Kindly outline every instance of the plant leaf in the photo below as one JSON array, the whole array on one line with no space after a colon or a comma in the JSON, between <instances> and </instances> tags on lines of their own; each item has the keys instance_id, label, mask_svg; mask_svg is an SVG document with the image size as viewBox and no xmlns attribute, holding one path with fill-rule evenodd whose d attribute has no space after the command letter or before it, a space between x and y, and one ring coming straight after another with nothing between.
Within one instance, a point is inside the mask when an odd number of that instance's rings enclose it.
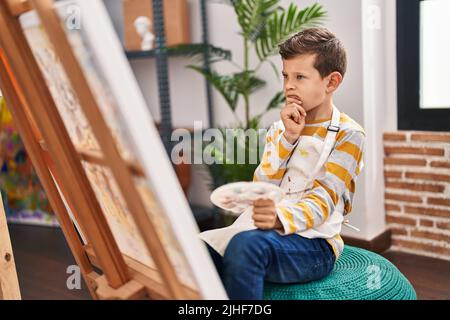
<instances>
[{"instance_id":1,"label":"plant leaf","mask_svg":"<svg viewBox=\"0 0 450 320\"><path fill-rule=\"evenodd\" d=\"M254 92L263 87L266 83L265 81L256 77L254 71L248 70L250 71L245 71L233 74L233 77L235 84L236 89L239 93L244 95L253 93Z\"/></svg>"},{"instance_id":2,"label":"plant leaf","mask_svg":"<svg viewBox=\"0 0 450 320\"><path fill-rule=\"evenodd\" d=\"M303 29L320 25L326 16L326 12L321 5L316 3L301 10L292 2L287 9L278 14L279 11L275 11L268 19L264 31L260 32L258 39L256 41L256 51L260 60L263 61L268 57L277 53L278 45L294 34L302 30Z\"/></svg>"},{"instance_id":3,"label":"plant leaf","mask_svg":"<svg viewBox=\"0 0 450 320\"><path fill-rule=\"evenodd\" d=\"M236 82L234 76L222 75L219 74L214 71L210 70L209 71L202 67L197 66L193 65L190 65L186 67L196 71L203 75L222 95L232 110L235 111L237 105L239 93L236 86Z\"/></svg>"},{"instance_id":4,"label":"plant leaf","mask_svg":"<svg viewBox=\"0 0 450 320\"><path fill-rule=\"evenodd\" d=\"M281 104L285 102L285 98L284 93L285 92L281 91L277 93L276 93L269 103L266 109L266 111L268 111L272 109L278 108L280 105Z\"/></svg>"},{"instance_id":5,"label":"plant leaf","mask_svg":"<svg viewBox=\"0 0 450 320\"><path fill-rule=\"evenodd\" d=\"M267 19L275 12L281 8L279 5L280 0L231 0L241 28L243 36L247 39L254 41L258 38L260 33L264 30Z\"/></svg>"},{"instance_id":6,"label":"plant leaf","mask_svg":"<svg viewBox=\"0 0 450 320\"><path fill-rule=\"evenodd\" d=\"M231 51L214 46L210 44L198 43L193 43L191 44L183 44L166 48L169 53L175 55L183 56L187 56L199 62L203 60L203 56L206 52L211 63L224 60L231 61L232 56Z\"/></svg>"}]
</instances>

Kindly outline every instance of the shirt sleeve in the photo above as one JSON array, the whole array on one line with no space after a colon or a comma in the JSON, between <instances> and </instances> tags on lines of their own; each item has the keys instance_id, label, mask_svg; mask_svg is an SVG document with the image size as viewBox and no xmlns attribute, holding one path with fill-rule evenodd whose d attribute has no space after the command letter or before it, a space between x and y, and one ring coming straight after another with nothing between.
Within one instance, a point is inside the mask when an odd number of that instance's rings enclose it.
<instances>
[{"instance_id":1,"label":"shirt sleeve","mask_svg":"<svg viewBox=\"0 0 450 320\"><path fill-rule=\"evenodd\" d=\"M363 167L363 153L365 137L364 132L356 130L350 131L342 131L338 133L336 145L327 161L325 165L325 174L321 177L315 180L312 189L306 192L303 196L297 203L290 201L283 201L276 206L277 214L283 226L283 230L284 234L291 234L307 230L320 225L326 221L334 211L340 198L344 203L344 215L351 212L356 180Z\"/></svg>"},{"instance_id":2,"label":"shirt sleeve","mask_svg":"<svg viewBox=\"0 0 450 320\"><path fill-rule=\"evenodd\" d=\"M286 171L287 163L290 156L298 143L298 139L295 144L290 144L285 138L283 134L284 132L284 127L281 121L277 121L271 126L266 136L265 146L261 161L254 173L253 181L264 181L278 185L279 186Z\"/></svg>"}]
</instances>

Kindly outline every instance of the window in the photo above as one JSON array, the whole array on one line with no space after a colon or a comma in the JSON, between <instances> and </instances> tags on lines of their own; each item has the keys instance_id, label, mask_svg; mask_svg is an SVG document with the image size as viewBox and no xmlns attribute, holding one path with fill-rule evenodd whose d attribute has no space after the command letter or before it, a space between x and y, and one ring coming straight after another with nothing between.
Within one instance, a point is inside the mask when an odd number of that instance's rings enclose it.
<instances>
[{"instance_id":1,"label":"window","mask_svg":"<svg viewBox=\"0 0 450 320\"><path fill-rule=\"evenodd\" d=\"M397 0L397 72L398 94L398 126L400 130L415 130L450 131L450 42L448 34L450 30L450 0Z\"/></svg>"}]
</instances>

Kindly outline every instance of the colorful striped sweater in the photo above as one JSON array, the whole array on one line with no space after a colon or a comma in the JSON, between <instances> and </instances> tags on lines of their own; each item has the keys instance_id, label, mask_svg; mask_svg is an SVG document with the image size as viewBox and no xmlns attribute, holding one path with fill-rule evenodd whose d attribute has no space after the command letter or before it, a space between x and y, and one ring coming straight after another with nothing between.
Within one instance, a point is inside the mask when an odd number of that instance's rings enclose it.
<instances>
[{"instance_id":1,"label":"colorful striped sweater","mask_svg":"<svg viewBox=\"0 0 450 320\"><path fill-rule=\"evenodd\" d=\"M284 234L291 234L296 233L300 235L310 229L314 229L327 222L338 207L343 208L342 216L352 212L352 203L355 191L356 180L363 167L363 153L365 137L364 129L346 114L341 112L340 123L340 130L336 137L336 143L325 165L325 174L315 180L312 188L303 194L302 198L291 204L281 203L276 206L277 214L283 226ZM291 155L301 138L292 146L283 136L284 127L281 121L277 121L270 128L266 137L266 143L261 161L254 174L254 181L264 181L279 185L289 168L288 161ZM309 121L307 121L301 136L311 136L324 141L327 133L327 128L332 118ZM333 236L325 239L331 244L337 259L343 250L344 244L340 234L340 224L339 231Z\"/></svg>"}]
</instances>

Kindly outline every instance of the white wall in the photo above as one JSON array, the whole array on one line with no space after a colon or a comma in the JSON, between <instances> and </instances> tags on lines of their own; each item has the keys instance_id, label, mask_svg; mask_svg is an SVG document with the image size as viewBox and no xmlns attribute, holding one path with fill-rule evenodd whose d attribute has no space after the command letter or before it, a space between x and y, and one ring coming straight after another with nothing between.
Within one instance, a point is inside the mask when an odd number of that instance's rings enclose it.
<instances>
[{"instance_id":1,"label":"white wall","mask_svg":"<svg viewBox=\"0 0 450 320\"><path fill-rule=\"evenodd\" d=\"M332 30L342 41L348 52L348 70L343 83L335 96L335 105L365 127L368 137L365 159L366 167L359 178L353 206L354 212L349 216L350 222L361 229L361 233L356 233L344 227L344 234L369 240L384 230L384 218L381 131L396 129L396 117L385 116L396 114L390 110L396 110L395 83L395 35L392 31L395 24L395 1L347 0L322 0L318 2L323 5L329 14L325 26ZM193 121L202 120L207 125L205 86L203 78L183 66L190 61L185 58L170 58L170 84L173 126L193 126ZM215 45L232 50L233 60L242 65L242 39L237 33L239 29L232 8L222 4L212 3L208 5L210 42ZM159 107L155 65L153 60L131 61L131 64L154 118L159 119ZM267 81L267 87L253 96L251 102L251 113L255 114L264 109L268 102L275 92L281 89L281 78L276 78L270 66L266 65L261 69L259 76ZM194 170L194 179L191 189L190 200L195 203L209 205L209 194L203 178ZM368 31L364 26L363 9L374 4L380 6L382 20L380 29ZM233 123L234 119L223 99L214 89L215 122L222 125ZM191 34L193 42L199 42L201 38L199 0L188 0L190 5L191 23ZM122 23L120 0L105 0L118 32L121 33ZM268 125L277 119L278 111L274 110L263 119L263 124ZM234 68L226 63L216 64L217 71L230 73ZM295 1L304 7L317 1ZM281 62L277 56L272 61L280 68ZM282 0L282 5L288 5L290 1ZM254 56L253 65L258 60ZM237 109L242 114L242 107Z\"/></svg>"},{"instance_id":2,"label":"white wall","mask_svg":"<svg viewBox=\"0 0 450 320\"><path fill-rule=\"evenodd\" d=\"M366 168L365 169L364 192L359 194L360 200L364 205L364 210L357 214L362 228L361 234L367 239L372 239L385 230L384 199L383 149L382 138L382 133L386 131L393 131L397 129L396 77L396 66L395 1L381 0L362 0L362 14L361 18L363 59L362 67L363 73L363 99L364 125L367 136L365 155ZM347 232L353 236L358 236L351 232Z\"/></svg>"}]
</instances>

